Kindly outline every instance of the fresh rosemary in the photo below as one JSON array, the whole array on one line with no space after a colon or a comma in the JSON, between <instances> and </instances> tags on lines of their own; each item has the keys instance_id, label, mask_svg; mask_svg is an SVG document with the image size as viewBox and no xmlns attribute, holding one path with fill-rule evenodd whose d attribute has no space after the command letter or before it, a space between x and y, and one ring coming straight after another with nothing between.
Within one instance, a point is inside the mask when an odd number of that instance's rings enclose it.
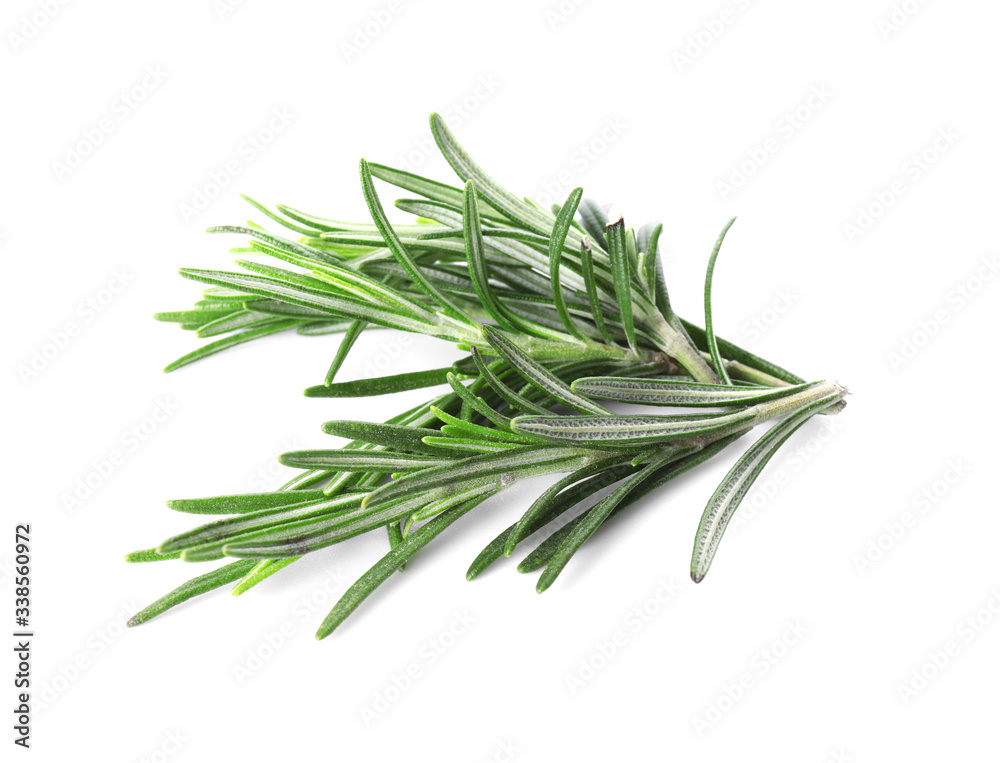
<instances>
[{"instance_id":1,"label":"fresh rosemary","mask_svg":"<svg viewBox=\"0 0 1000 763\"><path fill-rule=\"evenodd\" d=\"M360 161L361 186L373 222L349 223L321 218L279 204L275 211L248 199L257 210L295 235L291 239L256 226L212 228L209 232L245 234L250 245L233 251L273 258L236 260L242 271L181 270L181 275L208 285L192 309L155 316L215 340L167 366L168 372L245 341L280 332L344 335L323 384L305 390L310 397L353 397L444 385L448 390L384 423L330 421L322 431L351 441L342 448L285 453L280 461L303 471L276 492L167 502L176 511L222 517L125 558L135 563L177 558L193 562L236 559L219 569L195 578L135 615L129 624L139 624L196 595L234 582L233 594L242 594L303 556L367 532L386 528L390 550L345 593L318 629L318 639L330 634L374 590L452 523L520 479L545 474L565 474L477 556L466 575L470 579L569 512L576 515L543 538L517 567L522 572L543 569L536 590L548 589L578 549L609 519L661 486L714 456L762 423L771 427L740 457L709 500L695 536L690 575L698 583L708 571L728 521L776 449L812 416L841 411L846 389L835 382L809 382L715 335L712 322L711 287L716 259L732 220L725 226L711 254L704 287L705 328L686 321L672 310L658 251L661 224L630 229L576 189L551 212L502 188L470 158L438 115L431 115L431 128L439 148L464 185L455 187L382 165ZM453 366L361 381L335 382L336 374L362 331L388 328L440 337L469 353ZM414 195L395 204L418 219L413 225L390 225L374 185L376 178ZM621 415L611 408L617 401L656 407L641 415Z\"/></svg>"}]
</instances>

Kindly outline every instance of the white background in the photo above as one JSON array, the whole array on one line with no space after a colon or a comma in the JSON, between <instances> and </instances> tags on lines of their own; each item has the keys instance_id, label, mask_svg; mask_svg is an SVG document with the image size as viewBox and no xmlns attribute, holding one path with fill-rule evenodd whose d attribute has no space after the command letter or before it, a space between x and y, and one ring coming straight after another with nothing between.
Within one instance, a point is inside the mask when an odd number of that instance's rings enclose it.
<instances>
[{"instance_id":1,"label":"white background","mask_svg":"<svg viewBox=\"0 0 1000 763\"><path fill-rule=\"evenodd\" d=\"M52 3L9 0L3 7L0 251L4 265L6 530L1 554L5 610L13 605L13 524L32 523L34 670L33 749L25 758L184 761L294 759L481 761L633 760L926 760L995 758L1000 595L993 386L997 316L998 5L988 2L592 2L478 4L429 0L332 4L296 2ZM726 218L739 214L716 270L717 330L806 377L838 379L855 393L842 416L811 421L773 462L729 531L708 580L696 587L686 573L700 511L735 452L641 504L593 539L543 597L509 560L471 584L463 573L480 548L522 511L541 484L523 485L476 511L370 600L330 640L315 642L313 632L339 594L385 551L381 532L315 555L237 600L221 591L125 634L120 621L201 569L173 563L128 566L121 556L193 525L163 506L166 499L276 488L286 478L272 464L282 450L331 445L318 426L329 418L383 419L425 398L425 391L353 402L305 399L299 390L320 381L339 338L273 337L164 377L159 370L198 341L149 315L190 305L199 291L176 267L225 267L238 240L203 235L207 225L243 222L251 211L236 192L334 217L365 219L356 168L360 155L454 181L445 163L426 152L429 112L439 110L485 169L518 193L563 198L574 185L620 206L629 224L663 220L667 277L678 312L700 321L701 280L708 252ZM370 331L358 344L341 377L360 378L370 362L397 373L449 362L458 352L438 341ZM232 159L240 173L197 215L182 212ZM76 506L67 499L117 451L119 464ZM288 122L260 152L246 147L278 110ZM431 661L432 643L467 617L474 621ZM397 698L370 724L364 712L386 695ZM415 668L420 675L397 697L393 678ZM61 348L49 347L71 321L81 329ZM619 646L603 663L599 647L619 631ZM914 671L934 676L913 694ZM170 413L154 426L147 419L159 405ZM930 660L954 642L943 668ZM3 708L15 701L5 676Z\"/></svg>"}]
</instances>

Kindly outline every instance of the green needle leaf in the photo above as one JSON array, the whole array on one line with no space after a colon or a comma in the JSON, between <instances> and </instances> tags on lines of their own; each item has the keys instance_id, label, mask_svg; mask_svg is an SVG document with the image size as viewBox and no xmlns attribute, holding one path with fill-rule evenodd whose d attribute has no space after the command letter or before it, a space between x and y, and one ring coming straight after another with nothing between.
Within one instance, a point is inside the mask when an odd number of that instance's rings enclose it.
<instances>
[{"instance_id":1,"label":"green needle leaf","mask_svg":"<svg viewBox=\"0 0 1000 763\"><path fill-rule=\"evenodd\" d=\"M376 226L396 260L400 263L414 283L420 287L445 313L454 319L469 324L474 324L473 320L467 316L435 287L427 278L411 257L390 224L375 191L368 163L362 158L360 165L363 192L371 214Z\"/></svg>"},{"instance_id":2,"label":"green needle leaf","mask_svg":"<svg viewBox=\"0 0 1000 763\"><path fill-rule=\"evenodd\" d=\"M755 422L754 410L746 410L725 414L661 416L626 415L614 416L523 416L513 419L514 431L555 442L613 448L666 444L695 444L706 439L751 429Z\"/></svg>"},{"instance_id":3,"label":"green needle leaf","mask_svg":"<svg viewBox=\"0 0 1000 763\"><path fill-rule=\"evenodd\" d=\"M229 315L199 326L196 331L196 336L203 338L214 336L236 330L274 323L274 316L252 310L242 310Z\"/></svg>"},{"instance_id":4,"label":"green needle leaf","mask_svg":"<svg viewBox=\"0 0 1000 763\"><path fill-rule=\"evenodd\" d=\"M239 194L240 197L269 218L277 222L284 227L307 236L318 236L321 230L311 227L304 227L295 223L294 218L290 219L282 216L267 208L266 206L243 194Z\"/></svg>"},{"instance_id":5,"label":"green needle leaf","mask_svg":"<svg viewBox=\"0 0 1000 763\"><path fill-rule=\"evenodd\" d=\"M561 321L568 332L579 339L583 340L584 336L574 322L563 299L560 266L567 235L574 220L574 216L581 200L583 189L579 187L571 192L567 200L558 213L549 244L550 277L553 299Z\"/></svg>"},{"instance_id":6,"label":"green needle leaf","mask_svg":"<svg viewBox=\"0 0 1000 763\"><path fill-rule=\"evenodd\" d=\"M425 437L425 443L441 448L462 451L466 454L471 452L492 453L518 447L518 443L509 443L494 441L488 441L477 438L459 437L437 437Z\"/></svg>"},{"instance_id":7,"label":"green needle leaf","mask_svg":"<svg viewBox=\"0 0 1000 763\"><path fill-rule=\"evenodd\" d=\"M414 521L424 521L432 518L475 498L485 498L493 495L502 490L504 486L499 478L492 480L462 491L430 504L424 508L417 511L411 516Z\"/></svg>"},{"instance_id":8,"label":"green needle leaf","mask_svg":"<svg viewBox=\"0 0 1000 763\"><path fill-rule=\"evenodd\" d=\"M166 505L176 511L195 514L245 514L264 510L284 507L325 498L322 490L297 490L282 492L228 495L197 499L184 499L167 501Z\"/></svg>"},{"instance_id":9,"label":"green needle leaf","mask_svg":"<svg viewBox=\"0 0 1000 763\"><path fill-rule=\"evenodd\" d=\"M568 561L584 542L612 515L637 501L658 487L692 469L711 458L739 437L738 433L722 439L703 449L676 450L654 460L639 472L625 480L614 492L578 518L573 527L567 526L565 536L548 560L546 569L539 580L535 589L540 593L547 589L558 576Z\"/></svg>"},{"instance_id":10,"label":"green needle leaf","mask_svg":"<svg viewBox=\"0 0 1000 763\"><path fill-rule=\"evenodd\" d=\"M631 269L626 248L626 232L623 218L619 218L616 222L609 224L606 230L614 284L614 289L624 330L629 347L635 352L637 348L634 323L633 309Z\"/></svg>"},{"instance_id":11,"label":"green needle leaf","mask_svg":"<svg viewBox=\"0 0 1000 763\"><path fill-rule=\"evenodd\" d=\"M443 456L441 450L427 445L422 441L424 437L440 435L440 431L436 429L395 424L379 424L361 421L336 420L324 423L322 429L326 434L386 447L396 451L409 452L433 456Z\"/></svg>"},{"instance_id":12,"label":"green needle leaf","mask_svg":"<svg viewBox=\"0 0 1000 763\"><path fill-rule=\"evenodd\" d=\"M429 409L446 425L442 427L442 432L446 434L496 442L524 445L539 444L536 440L501 429L495 429L460 419L442 410L433 404ZM433 437L440 433L432 432L429 436Z\"/></svg>"},{"instance_id":13,"label":"green needle leaf","mask_svg":"<svg viewBox=\"0 0 1000 763\"><path fill-rule=\"evenodd\" d=\"M535 517L525 531L522 540L540 529L560 515L574 507L583 500L637 471L637 467L626 464L622 466L610 468L589 478L579 481L565 489L548 502L544 511ZM474 561L467 572L467 579L472 580L495 561L504 555L506 546L511 534L519 523L515 523L498 535L479 555ZM568 483L568 477L559 483Z\"/></svg>"},{"instance_id":14,"label":"green needle leaf","mask_svg":"<svg viewBox=\"0 0 1000 763\"><path fill-rule=\"evenodd\" d=\"M531 231L546 236L550 234L552 227L552 220L541 212L522 201L501 186L481 169L462 147L440 116L436 113L431 115L431 129L438 146L444 156L458 176L464 181L474 180L478 191L488 200L491 205L502 212L506 217Z\"/></svg>"},{"instance_id":15,"label":"green needle leaf","mask_svg":"<svg viewBox=\"0 0 1000 763\"><path fill-rule=\"evenodd\" d=\"M303 393L308 397L357 397L376 396L438 385L447 383L447 376L451 371L451 367L350 381L310 387Z\"/></svg>"},{"instance_id":16,"label":"green needle leaf","mask_svg":"<svg viewBox=\"0 0 1000 763\"><path fill-rule=\"evenodd\" d=\"M735 217L728 221L721 232L710 256L706 274L704 292L705 326L705 332L709 351L716 374L726 384L730 385L731 381L721 357L712 324L711 292L715 263L725 237L728 231L735 221Z\"/></svg>"},{"instance_id":17,"label":"green needle leaf","mask_svg":"<svg viewBox=\"0 0 1000 763\"><path fill-rule=\"evenodd\" d=\"M476 196L475 184L472 179L466 183L464 196L463 234L470 277L481 304L500 325L509 330L516 330L510 319L510 313L498 300L489 283L489 276L485 258L483 237Z\"/></svg>"},{"instance_id":18,"label":"green needle leaf","mask_svg":"<svg viewBox=\"0 0 1000 763\"><path fill-rule=\"evenodd\" d=\"M798 384L805 383L804 379L756 355L721 337L716 336L718 348L728 357L789 384ZM706 331L696 325L680 318L681 323L699 350L709 353L709 345Z\"/></svg>"},{"instance_id":19,"label":"green needle leaf","mask_svg":"<svg viewBox=\"0 0 1000 763\"><path fill-rule=\"evenodd\" d=\"M725 448L741 435L737 434L725 438L686 458L679 462L666 464L660 471L641 483L634 486L615 508L601 526L624 510L669 481L709 459ZM522 573L531 572L547 565L565 540L586 517L587 513L594 510L595 506L573 519L546 539L520 563L517 569ZM596 489L603 488L630 473L623 473ZM633 474L638 471L638 467L630 467Z\"/></svg>"},{"instance_id":20,"label":"green needle leaf","mask_svg":"<svg viewBox=\"0 0 1000 763\"><path fill-rule=\"evenodd\" d=\"M599 204L591 199L583 199L579 209L583 227L592 240L604 251L608 251L608 243L606 237L606 230L608 223L607 214Z\"/></svg>"},{"instance_id":21,"label":"green needle leaf","mask_svg":"<svg viewBox=\"0 0 1000 763\"><path fill-rule=\"evenodd\" d=\"M592 250L589 239L585 237L581 245L581 268L588 300L595 326L607 344L613 344L605 324L594 270Z\"/></svg>"},{"instance_id":22,"label":"green needle leaf","mask_svg":"<svg viewBox=\"0 0 1000 763\"><path fill-rule=\"evenodd\" d=\"M588 459L587 452L577 448L526 446L493 454L477 455L410 473L392 483L381 486L366 497L364 506L392 505L396 501L416 503L415 510L421 506L420 494L436 488L446 488L473 480L503 475L505 484L512 484L519 479L559 471L570 471L583 465Z\"/></svg>"},{"instance_id":23,"label":"green needle leaf","mask_svg":"<svg viewBox=\"0 0 1000 763\"><path fill-rule=\"evenodd\" d=\"M152 604L134 615L127 622L128 627L134 627L159 615L171 608L189 599L228 584L242 577L256 565L256 560L242 560L225 565L217 570L195 578L180 586Z\"/></svg>"},{"instance_id":24,"label":"green needle leaf","mask_svg":"<svg viewBox=\"0 0 1000 763\"><path fill-rule=\"evenodd\" d=\"M462 206L463 193L461 189L411 173L376 163L368 163L372 176L398 187L418 194L430 200L444 205L456 211L461 210ZM491 206L486 200L481 200L481 210L484 215L494 218L506 220L506 216ZM437 219L430 215L425 215L433 219ZM414 214L425 214L419 211Z\"/></svg>"},{"instance_id":25,"label":"green needle leaf","mask_svg":"<svg viewBox=\"0 0 1000 763\"><path fill-rule=\"evenodd\" d=\"M424 468L430 465L448 463L449 461L438 456L404 455L383 451L360 450L356 451L340 450L305 450L285 453L279 457L279 461L286 466L302 468L342 469L352 471L379 472L392 473Z\"/></svg>"},{"instance_id":26,"label":"green needle leaf","mask_svg":"<svg viewBox=\"0 0 1000 763\"><path fill-rule=\"evenodd\" d=\"M290 253L302 255L312 260L335 263L335 258L326 252L289 239L271 234L259 228L254 228L239 226L216 226L208 228L206 232L212 234L230 234L235 233L248 235L252 239L265 243L271 248Z\"/></svg>"},{"instance_id":27,"label":"green needle leaf","mask_svg":"<svg viewBox=\"0 0 1000 763\"><path fill-rule=\"evenodd\" d=\"M350 494L310 500L211 522L167 539L156 549L161 553L183 552L181 558L187 558L184 554L190 550L207 546L218 547L218 552L226 541L245 534L305 520L330 516L356 508L363 502L363 494Z\"/></svg>"},{"instance_id":28,"label":"green needle leaf","mask_svg":"<svg viewBox=\"0 0 1000 763\"><path fill-rule=\"evenodd\" d=\"M337 352L328 370L324 380L324 385L329 387L357 339L363 332L368 322L361 320L354 320L345 333Z\"/></svg>"},{"instance_id":29,"label":"green needle leaf","mask_svg":"<svg viewBox=\"0 0 1000 763\"><path fill-rule=\"evenodd\" d=\"M774 454L789 437L810 418L844 395L840 393L831 395L811 404L774 426L750 447L723 479L709 501L702 515L695 538L691 564L691 578L698 584L707 573L729 521L754 482Z\"/></svg>"},{"instance_id":30,"label":"green needle leaf","mask_svg":"<svg viewBox=\"0 0 1000 763\"><path fill-rule=\"evenodd\" d=\"M489 481L504 488L521 479L559 471L572 471L586 461L585 451L571 448L545 448L523 447L484 455L478 454L453 462L441 461L439 466L433 466L406 474L393 482L377 488L365 498L361 508L325 521L310 521L311 529L292 525L279 532L227 542L222 550L226 555L248 558L273 558L302 555L343 541L394 521L399 521L433 502L447 498L454 493L454 485L485 484Z\"/></svg>"},{"instance_id":31,"label":"green needle leaf","mask_svg":"<svg viewBox=\"0 0 1000 763\"><path fill-rule=\"evenodd\" d=\"M164 312L154 313L153 318L158 321L183 324L189 326L200 326L224 317L230 316L239 311L238 306L234 306L224 303L220 303L224 306L217 308L203 308L184 311Z\"/></svg>"},{"instance_id":32,"label":"green needle leaf","mask_svg":"<svg viewBox=\"0 0 1000 763\"><path fill-rule=\"evenodd\" d=\"M492 364L488 365L484 362L477 348L472 347L472 356L476 362L482 377L493 391L503 399L510 406L528 413L545 414L550 413L546 409L531 402L507 386L493 371Z\"/></svg>"},{"instance_id":33,"label":"green needle leaf","mask_svg":"<svg viewBox=\"0 0 1000 763\"><path fill-rule=\"evenodd\" d=\"M417 552L461 517L493 494L489 492L479 496L436 517L404 538L402 542L388 553L349 588L324 620L316 634L317 639L323 639L329 635L373 592Z\"/></svg>"},{"instance_id":34,"label":"green needle leaf","mask_svg":"<svg viewBox=\"0 0 1000 763\"><path fill-rule=\"evenodd\" d=\"M511 432L510 419L494 410L482 397L476 395L468 388L461 383L454 373L448 375L448 381L453 390L463 399L463 405L467 404L470 408L492 422L500 431Z\"/></svg>"},{"instance_id":35,"label":"green needle leaf","mask_svg":"<svg viewBox=\"0 0 1000 763\"><path fill-rule=\"evenodd\" d=\"M643 225L638 234L638 249L645 254L643 261L643 279L649 294L654 295L656 290L656 275L658 259L658 241L662 231L662 223ZM669 306L669 299L665 300ZM665 315L669 320L669 316Z\"/></svg>"},{"instance_id":36,"label":"green needle leaf","mask_svg":"<svg viewBox=\"0 0 1000 763\"><path fill-rule=\"evenodd\" d=\"M231 591L231 595L238 596L259 584L272 575L296 561L302 557L292 557L283 559L266 559L261 561L241 579L237 583Z\"/></svg>"},{"instance_id":37,"label":"green needle leaf","mask_svg":"<svg viewBox=\"0 0 1000 763\"><path fill-rule=\"evenodd\" d=\"M510 556L518 543L531 532L540 517L548 512L551 504L569 487L585 479L609 470L614 467L624 466L630 460L626 457L625 459L606 459L592 462L575 471L558 481L540 495L532 504L517 523L510 528L503 550L504 555Z\"/></svg>"},{"instance_id":38,"label":"green needle leaf","mask_svg":"<svg viewBox=\"0 0 1000 763\"><path fill-rule=\"evenodd\" d=\"M636 235L634 229L628 228L625 232L625 242L626 260L629 266L629 270L633 283L643 289L642 274L644 272L639 263L639 254L636 239Z\"/></svg>"},{"instance_id":39,"label":"green needle leaf","mask_svg":"<svg viewBox=\"0 0 1000 763\"><path fill-rule=\"evenodd\" d=\"M125 561L131 563L144 563L168 560L180 558L180 552L172 553L162 554L155 548L142 550L133 552L125 555Z\"/></svg>"},{"instance_id":40,"label":"green needle leaf","mask_svg":"<svg viewBox=\"0 0 1000 763\"><path fill-rule=\"evenodd\" d=\"M566 384L544 367L534 361L499 330L484 325L482 329L484 335L494 349L530 383L538 386L547 394L567 406L583 413L612 414L606 408L576 393Z\"/></svg>"},{"instance_id":41,"label":"green needle leaf","mask_svg":"<svg viewBox=\"0 0 1000 763\"><path fill-rule=\"evenodd\" d=\"M588 511L560 545L537 583L536 590L540 593L546 590L554 581L576 551L597 529L634 488L653 475L663 466L682 457L683 452L673 451L655 459L637 473L628 478L609 495Z\"/></svg>"},{"instance_id":42,"label":"green needle leaf","mask_svg":"<svg viewBox=\"0 0 1000 763\"><path fill-rule=\"evenodd\" d=\"M300 320L278 320L271 323L220 339L187 354L169 364L163 369L168 373L199 360L237 345L296 327L301 324Z\"/></svg>"},{"instance_id":43,"label":"green needle leaf","mask_svg":"<svg viewBox=\"0 0 1000 763\"><path fill-rule=\"evenodd\" d=\"M393 310L390 306L384 304L372 305L328 291L280 279L288 276L276 278L217 271L180 269L181 276L208 283L235 286L250 294L258 294L305 307L315 308L339 317L361 318L382 325L418 333L427 333L438 328L432 324L425 323ZM245 263L258 269L272 272L289 273L255 263Z\"/></svg>"},{"instance_id":44,"label":"green needle leaf","mask_svg":"<svg viewBox=\"0 0 1000 763\"><path fill-rule=\"evenodd\" d=\"M584 377L573 382L572 389L582 394L606 400L654 405L695 407L712 406L736 406L751 405L781 398L804 390L815 385L807 384L775 388L743 387L685 382L659 378L597 377Z\"/></svg>"}]
</instances>

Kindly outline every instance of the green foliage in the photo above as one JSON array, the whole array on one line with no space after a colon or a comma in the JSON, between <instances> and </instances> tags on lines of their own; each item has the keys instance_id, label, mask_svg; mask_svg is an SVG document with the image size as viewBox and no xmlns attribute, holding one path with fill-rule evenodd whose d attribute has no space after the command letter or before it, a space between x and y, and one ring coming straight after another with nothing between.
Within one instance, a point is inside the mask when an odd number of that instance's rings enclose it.
<instances>
[{"instance_id":1,"label":"green foliage","mask_svg":"<svg viewBox=\"0 0 1000 763\"><path fill-rule=\"evenodd\" d=\"M662 225L655 222L633 231L575 188L553 214L505 189L471 158L437 114L431 117L431 129L438 146L462 183L458 188L362 159L359 175L371 222L351 223L246 199L258 212L300 238L278 236L255 225L211 229L250 238L237 272L183 269L181 275L207 285L193 308L154 316L215 340L170 364L169 371L255 338L292 330L302 335L345 333L321 383L305 390L309 397L359 397L441 386L437 396L381 424L341 419L323 424L323 432L349 441L342 446L285 453L279 461L302 472L277 492L170 501L172 510L214 516L207 523L126 557L129 562L237 560L214 572L194 578L135 616L129 624L139 624L194 596L235 581L233 594L243 594L302 557L372 530L387 534L389 551L345 593L319 628L318 638L328 635L369 596L452 524L521 479L563 474L477 556L466 574L470 580L541 533L545 533L518 565L520 571L543 569L536 588L546 590L585 543L628 506L713 457L765 421L777 422L738 461L709 501L697 532L690 573L696 582L704 578L732 513L778 448L814 415L840 411L846 389L830 381L810 383L714 334L711 291L715 260L732 220L721 233L709 260L704 288L705 328L689 323L672 311L659 254ZM333 382L362 333L383 327L423 334L454 343L469 354L453 366L380 377ZM396 201L397 208L419 218L408 226L391 224L375 187L376 179L421 197ZM624 414L597 401L657 406L654 412Z\"/></svg>"}]
</instances>

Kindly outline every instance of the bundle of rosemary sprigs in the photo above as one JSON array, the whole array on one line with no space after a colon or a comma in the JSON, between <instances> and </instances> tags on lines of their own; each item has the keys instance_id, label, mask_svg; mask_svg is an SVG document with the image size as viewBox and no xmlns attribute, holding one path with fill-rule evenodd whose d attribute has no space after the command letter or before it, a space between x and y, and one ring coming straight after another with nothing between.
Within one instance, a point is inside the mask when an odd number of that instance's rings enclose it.
<instances>
[{"instance_id":1,"label":"bundle of rosemary sprigs","mask_svg":"<svg viewBox=\"0 0 1000 763\"><path fill-rule=\"evenodd\" d=\"M459 518L522 478L551 473L565 475L542 493L515 523L489 542L467 571L469 580L537 533L549 532L518 565L521 572L543 569L536 590L548 589L577 550L610 518L660 486L716 455L761 423L771 427L745 451L711 497L696 532L690 572L696 583L707 573L727 523L768 460L792 434L815 414L839 412L846 389L835 382L809 382L714 335L711 314L711 284L715 260L732 220L721 233L709 259L705 288L705 328L686 322L672 310L657 251L662 225L645 225L636 232L575 189L563 205L547 210L502 188L470 158L437 114L430 123L438 147L465 185L461 189L362 159L360 182L373 222L355 224L320 218L279 204L275 211L250 202L297 237L281 237L254 226L212 228L211 232L248 235L249 246L237 252L273 258L236 260L243 272L180 270L188 278L208 284L202 300L186 311L156 315L204 337L222 337L167 366L169 371L244 341L288 330L307 335L344 333L324 383L305 390L312 397L351 397L446 385L445 391L384 423L330 421L322 430L351 441L342 448L285 453L280 462L303 471L276 492L168 502L175 511L225 516L125 558L137 562L178 558L192 562L237 559L183 585L131 618L134 626L187 599L231 582L240 594L303 556L369 531L387 531L389 551L346 592L321 625L317 637L327 636L379 585ZM450 367L359 381L333 381L358 336L369 328L389 328L432 335L456 344L469 355ZM413 225L391 226L373 185L377 178L415 195L395 204L417 218ZM646 415L621 415L605 405L618 401L652 406Z\"/></svg>"}]
</instances>

